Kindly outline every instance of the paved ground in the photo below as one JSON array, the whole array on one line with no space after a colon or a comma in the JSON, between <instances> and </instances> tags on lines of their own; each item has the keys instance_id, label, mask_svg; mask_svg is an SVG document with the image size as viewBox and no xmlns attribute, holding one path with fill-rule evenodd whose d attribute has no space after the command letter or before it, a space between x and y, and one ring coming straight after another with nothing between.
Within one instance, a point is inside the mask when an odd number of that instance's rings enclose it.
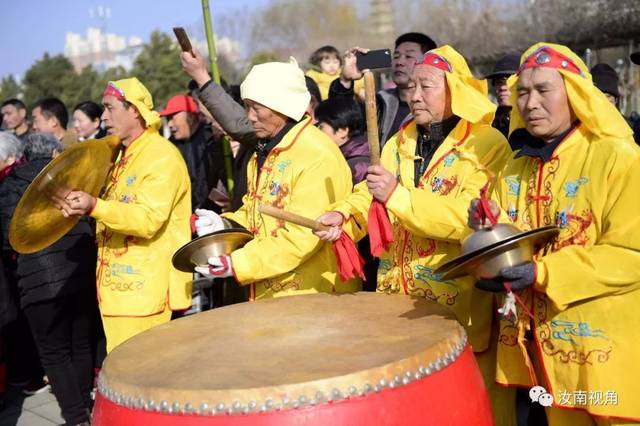
<instances>
[{"instance_id":1,"label":"paved ground","mask_svg":"<svg viewBox=\"0 0 640 426\"><path fill-rule=\"evenodd\" d=\"M60 415L60 410L55 398L49 391L39 394L31 396L24 396L16 389L10 387L5 395L6 408L0 412L0 426L55 426L65 424Z\"/></svg>"}]
</instances>

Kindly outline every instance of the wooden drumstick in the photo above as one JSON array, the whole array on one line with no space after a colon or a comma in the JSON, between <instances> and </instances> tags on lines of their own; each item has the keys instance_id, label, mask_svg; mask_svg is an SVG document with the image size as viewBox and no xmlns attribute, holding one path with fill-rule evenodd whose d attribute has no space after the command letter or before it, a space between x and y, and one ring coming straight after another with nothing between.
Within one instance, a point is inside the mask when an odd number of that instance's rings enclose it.
<instances>
[{"instance_id":1,"label":"wooden drumstick","mask_svg":"<svg viewBox=\"0 0 640 426\"><path fill-rule=\"evenodd\" d=\"M328 230L332 228L330 226L324 225L319 222L300 215L271 206L262 204L258 206L258 211L269 216L312 229L313 231Z\"/></svg>"},{"instance_id":2,"label":"wooden drumstick","mask_svg":"<svg viewBox=\"0 0 640 426\"><path fill-rule=\"evenodd\" d=\"M368 144L370 149L370 165L380 165L380 146L378 130L378 123L376 99L376 90L373 72L369 71L364 72L365 94L365 106Z\"/></svg>"}]
</instances>

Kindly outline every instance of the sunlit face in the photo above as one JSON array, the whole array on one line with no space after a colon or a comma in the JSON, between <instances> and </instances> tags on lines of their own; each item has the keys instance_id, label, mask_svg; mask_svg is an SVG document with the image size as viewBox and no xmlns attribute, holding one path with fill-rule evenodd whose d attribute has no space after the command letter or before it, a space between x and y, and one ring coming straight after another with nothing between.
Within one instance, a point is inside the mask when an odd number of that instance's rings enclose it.
<instances>
[{"instance_id":1,"label":"sunlit face","mask_svg":"<svg viewBox=\"0 0 640 426\"><path fill-rule=\"evenodd\" d=\"M97 132L100 125L100 119L91 120L83 111L78 109L74 111L73 116L73 125L75 132L76 130L77 135L85 139L89 138Z\"/></svg>"},{"instance_id":2,"label":"sunlit face","mask_svg":"<svg viewBox=\"0 0 640 426\"><path fill-rule=\"evenodd\" d=\"M420 65L415 67L408 87L411 93L409 101L409 106L417 124L422 126L434 123L441 122L452 115L449 89L446 80L444 71L429 65Z\"/></svg>"},{"instance_id":3,"label":"sunlit face","mask_svg":"<svg viewBox=\"0 0 640 426\"><path fill-rule=\"evenodd\" d=\"M245 107L247 118L251 123L255 131L256 135L259 139L265 139L273 137L284 127L287 119L284 115L272 110L265 106L249 99L244 99Z\"/></svg>"},{"instance_id":4,"label":"sunlit face","mask_svg":"<svg viewBox=\"0 0 640 426\"><path fill-rule=\"evenodd\" d=\"M333 56L328 56L322 59L320 63L320 68L322 72L332 76L337 74L340 69L340 61L337 57L332 55Z\"/></svg>"},{"instance_id":5,"label":"sunlit face","mask_svg":"<svg viewBox=\"0 0 640 426\"><path fill-rule=\"evenodd\" d=\"M499 106L511 106L511 92L508 87L507 82L507 76L500 76L492 79L492 84L496 97Z\"/></svg>"},{"instance_id":6,"label":"sunlit face","mask_svg":"<svg viewBox=\"0 0 640 426\"><path fill-rule=\"evenodd\" d=\"M125 144L137 137L141 129L140 117L138 112L134 106L125 107L122 101L111 95L107 95L103 97L102 103L105 109L101 117L105 125L107 133L118 136L121 140Z\"/></svg>"},{"instance_id":7,"label":"sunlit face","mask_svg":"<svg viewBox=\"0 0 640 426\"><path fill-rule=\"evenodd\" d=\"M416 62L422 55L421 47L418 43L410 42L403 42L395 49L392 60L392 80L397 86L402 88L406 87L409 83L412 72Z\"/></svg>"},{"instance_id":8,"label":"sunlit face","mask_svg":"<svg viewBox=\"0 0 640 426\"><path fill-rule=\"evenodd\" d=\"M47 118L43 113L41 107L35 107L32 111L32 127L35 132L51 133L55 133L59 126L58 122L56 118L52 116Z\"/></svg>"},{"instance_id":9,"label":"sunlit face","mask_svg":"<svg viewBox=\"0 0 640 426\"><path fill-rule=\"evenodd\" d=\"M349 138L349 132L348 128L342 128L335 131L332 126L324 122L319 122L317 125L318 128L326 134L339 146L343 145Z\"/></svg>"},{"instance_id":10,"label":"sunlit face","mask_svg":"<svg viewBox=\"0 0 640 426\"><path fill-rule=\"evenodd\" d=\"M533 135L546 141L550 141L570 128L573 119L573 113L570 106L563 78L557 70L551 68L538 67L526 69L520 73L517 85L517 107L525 123L527 131Z\"/></svg>"},{"instance_id":11,"label":"sunlit face","mask_svg":"<svg viewBox=\"0 0 640 426\"><path fill-rule=\"evenodd\" d=\"M195 114L189 113L185 111L181 111L168 116L168 125L172 135L175 140L185 140L190 138L192 133L195 129L195 125L197 120Z\"/></svg>"},{"instance_id":12,"label":"sunlit face","mask_svg":"<svg viewBox=\"0 0 640 426\"><path fill-rule=\"evenodd\" d=\"M1 108L2 120L3 125L8 129L13 130L20 126L26 119L26 110L17 108L13 105L9 104Z\"/></svg>"}]
</instances>

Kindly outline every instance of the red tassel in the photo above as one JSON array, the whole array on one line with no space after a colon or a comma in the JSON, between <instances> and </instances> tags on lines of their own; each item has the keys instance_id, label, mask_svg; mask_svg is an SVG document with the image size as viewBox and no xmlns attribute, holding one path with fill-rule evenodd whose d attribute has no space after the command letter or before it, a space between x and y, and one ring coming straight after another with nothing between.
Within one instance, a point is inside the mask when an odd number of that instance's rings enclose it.
<instances>
[{"instance_id":1,"label":"red tassel","mask_svg":"<svg viewBox=\"0 0 640 426\"><path fill-rule=\"evenodd\" d=\"M196 232L196 227L195 223L198 218L198 217L195 213L191 215L190 220L190 225L192 234L195 234Z\"/></svg>"},{"instance_id":2,"label":"red tassel","mask_svg":"<svg viewBox=\"0 0 640 426\"><path fill-rule=\"evenodd\" d=\"M338 240L333 243L332 247L336 258L339 274L342 281L347 281L353 278L359 277L364 280L364 274L363 267L365 263L360 255L354 242L349 236L342 232Z\"/></svg>"},{"instance_id":3,"label":"red tassel","mask_svg":"<svg viewBox=\"0 0 640 426\"><path fill-rule=\"evenodd\" d=\"M375 257L379 257L383 252L388 250L390 245L393 241L393 230L386 210L382 203L376 200L373 200L368 213L368 230L371 248L371 254Z\"/></svg>"}]
</instances>

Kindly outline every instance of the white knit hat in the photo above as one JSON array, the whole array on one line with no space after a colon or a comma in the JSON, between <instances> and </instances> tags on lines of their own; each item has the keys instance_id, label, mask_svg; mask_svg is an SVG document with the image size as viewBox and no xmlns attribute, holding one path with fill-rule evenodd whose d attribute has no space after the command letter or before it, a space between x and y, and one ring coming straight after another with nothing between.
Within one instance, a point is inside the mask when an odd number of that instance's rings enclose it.
<instances>
[{"instance_id":1,"label":"white knit hat","mask_svg":"<svg viewBox=\"0 0 640 426\"><path fill-rule=\"evenodd\" d=\"M289 63L277 62L266 63L253 66L240 87L241 99L250 99L297 121L301 119L308 107L310 100L310 95L307 89L304 74L293 57L290 57Z\"/></svg>"}]
</instances>

